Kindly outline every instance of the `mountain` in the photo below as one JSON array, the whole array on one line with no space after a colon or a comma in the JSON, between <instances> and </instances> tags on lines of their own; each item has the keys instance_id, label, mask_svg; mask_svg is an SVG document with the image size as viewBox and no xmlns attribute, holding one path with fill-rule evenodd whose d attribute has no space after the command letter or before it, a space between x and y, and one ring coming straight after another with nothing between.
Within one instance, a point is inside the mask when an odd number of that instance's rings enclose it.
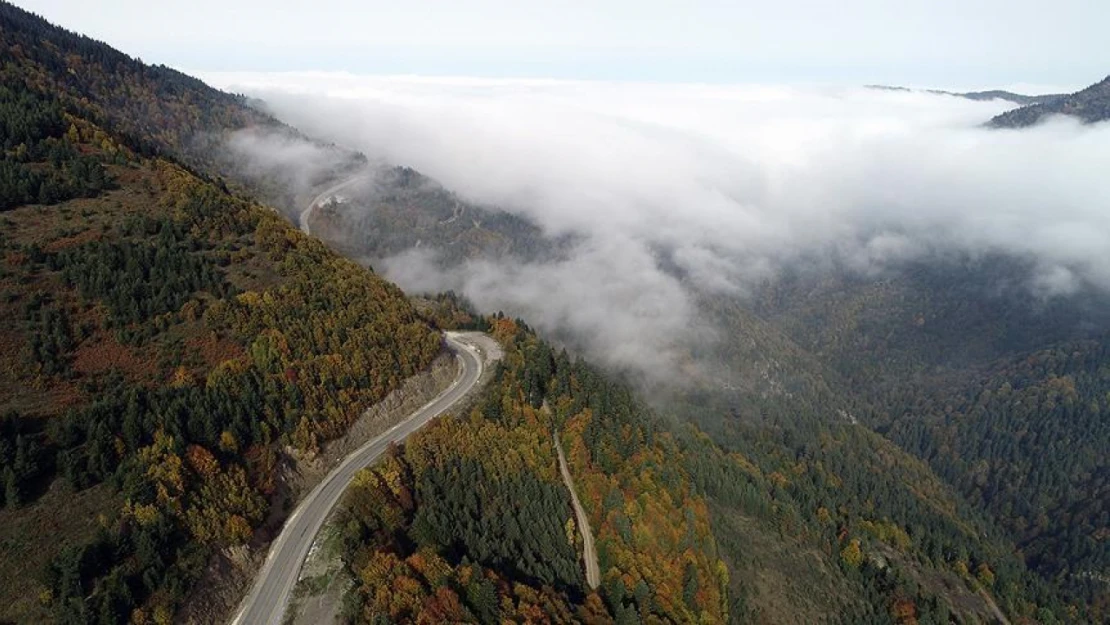
<instances>
[{"instance_id":1,"label":"mountain","mask_svg":"<svg viewBox=\"0 0 1110 625\"><path fill-rule=\"evenodd\" d=\"M957 92L933 89L924 89L925 93L954 96L978 101L1001 100L1008 101L1023 106L1052 102L1064 96L1064 94L1052 94L1030 95L1019 94L1004 90L992 90L968 92ZM898 86L876 85L867 85L866 88L879 90L903 92L913 92L918 90Z\"/></svg>"},{"instance_id":2,"label":"mountain","mask_svg":"<svg viewBox=\"0 0 1110 625\"><path fill-rule=\"evenodd\" d=\"M175 612L229 547L264 540L293 493L279 479L279 467L290 462L290 447L307 454L344 433L366 406L385 397L407 378L427 368L441 350L439 333L419 316L401 290L300 233L271 209L229 193L225 187L175 160L190 155L189 133L269 122L239 102L174 71L145 66L95 42L58 29L2 3L0 95L0 210L0 341L7 359L0 373L0 468L5 508L0 514L0 621L102 623L163 621Z\"/></svg>"},{"instance_id":3,"label":"mountain","mask_svg":"<svg viewBox=\"0 0 1110 625\"><path fill-rule=\"evenodd\" d=\"M319 459L366 408L429 368L442 350L437 330L465 325L487 329L506 355L470 408L417 434L355 480L337 525L346 614L355 621L714 622L934 623L1015 622L1097 622L1107 614L1096 592L1100 568L1104 374L1097 323L1102 302L1050 311L1039 321L1011 303L976 298L975 279L958 267L898 282L789 279L769 283L752 299L701 294L698 311L729 332L704 354L691 348L690 360L733 372L649 395L619 371L605 371L545 341L518 318L477 314L453 293L417 301L299 230L248 195L276 200L287 214L366 162L350 151L309 141L328 156L306 181L286 185L287 162L256 170L235 167L231 143L301 136L245 102L167 68L155 68L0 2L1 197L0 342L12 357L0 371L0 465L5 507L0 513L0 620L31 623L226 622L245 581ZM565 245L518 216L467 203L411 169L377 166L364 189L310 210L310 229L350 256L381 256L420 246L442 251L441 264L482 258L541 262L565 254ZM596 539L601 585L592 589L579 568L580 530L558 468L558 444ZM1031 464L1057 436L1069 444L1052 449L1039 473ZM1068 556L1062 567L1047 557L1057 547ZM1024 470L1034 477L1028 485L1011 478Z\"/></svg>"},{"instance_id":4,"label":"mountain","mask_svg":"<svg viewBox=\"0 0 1110 625\"><path fill-rule=\"evenodd\" d=\"M1075 621L1097 620L1097 586L1081 574L1102 569L1097 540L1102 499L1086 500L1079 493L1104 487L1096 462L1103 452L1098 411L1077 420L1033 422L1037 414L996 403L989 412L975 411L977 384L1027 386L1029 373L1007 367L1057 345L1101 340L1088 329L1106 326L1103 301L1061 302L1037 311L1017 289L1001 300L983 296L1001 283L1017 284L1024 269L1019 261L999 258L980 267L972 263L901 268L898 279L861 280L848 273L824 277L783 275L747 297L702 294L697 313L721 338L708 346L690 347L691 370L703 372L690 387L672 393L652 388L652 402L637 409L659 415L682 445L673 453L707 505L719 556L729 569L730 617L740 622L886 622L892 610L911 610L923 622L992 622L996 603L1004 613L1044 622L1070 613L1067 601L1076 603ZM395 171L366 186L345 189L343 201L326 201L311 217L312 231L356 257L379 258L418 248L432 252L445 270L479 260L512 264L558 259L565 249L522 218L463 201L429 180L408 173L402 185ZM1036 494L1048 510L1035 537L1015 507L1051 479L1054 491ZM1084 451L1078 464L1059 446L1048 456L1021 436L1035 428L1040 442L1057 437ZM1042 457L1050 458L1038 480L1014 488L1012 475ZM918 421L921 396L942 407L958 399L959 435L953 434L953 413L931 409ZM1033 554L1069 549L1068 567L1023 555L1018 545ZM436 319L474 319L451 309L460 298L441 300ZM1000 426L1015 441L996 449L985 431ZM1098 396L1098 384L1082 392L1085 400ZM938 441L922 446L923 427ZM969 459L953 452L957 443ZM1063 516L1065 508L1082 516Z\"/></svg>"},{"instance_id":5,"label":"mountain","mask_svg":"<svg viewBox=\"0 0 1110 625\"><path fill-rule=\"evenodd\" d=\"M983 91L955 93L954 95L965 98L975 100L990 100L999 99L1017 103L1015 104L1026 105L1044 103L1050 103L1064 96L1061 94L1050 94L1028 95L1019 94L1003 90L989 90Z\"/></svg>"},{"instance_id":6,"label":"mountain","mask_svg":"<svg viewBox=\"0 0 1110 625\"><path fill-rule=\"evenodd\" d=\"M5 493L2 618L22 621L115 622L136 610L152 615L172 611L203 572L208 558L226 546L249 541L287 496L274 480L284 444L309 450L338 435L359 415L358 406L382 398L408 376L425 368L440 350L439 339L398 289L304 236L267 208L239 199L171 162L140 157L89 121L66 112L70 133L50 115L49 95L24 92L17 105L23 118L42 122L28 127L25 156L4 162L21 174L47 173L37 202L10 208L2 215L4 259L1 336L11 363L0 374L0 456ZM44 198L46 185L84 170L64 157L56 164L50 160L69 151L99 166L105 183L96 188L74 176L79 192Z\"/></svg>"},{"instance_id":7,"label":"mountain","mask_svg":"<svg viewBox=\"0 0 1110 625\"><path fill-rule=\"evenodd\" d=\"M629 390L585 362L555 351L519 321L493 317L492 333L505 347L504 364L467 419L443 420L412 438L385 463L363 472L348 495L342 527L345 562L356 578L354 622L371 623L385 616L396 622L726 622L728 571L719 559L705 500L686 474L681 447L663 423L650 416ZM580 563L581 540L575 520L566 514L570 499L557 471L554 437L558 437L597 542L597 556L602 574L598 592L589 587Z\"/></svg>"},{"instance_id":8,"label":"mountain","mask_svg":"<svg viewBox=\"0 0 1110 625\"><path fill-rule=\"evenodd\" d=\"M988 125L995 128L1021 128L1034 125L1051 115L1068 115L1077 118L1085 123L1093 123L1110 119L1110 75L1107 78L1082 90L1051 101L1033 104L1001 114L991 119Z\"/></svg>"},{"instance_id":9,"label":"mountain","mask_svg":"<svg viewBox=\"0 0 1110 625\"><path fill-rule=\"evenodd\" d=\"M0 3L0 39L3 49L6 78L16 77L44 92L49 93L90 121L119 135L144 156L164 153L187 154L198 163L208 162L201 139L204 133L238 129L257 124L279 126L276 120L247 106L244 98L211 89L196 79L164 66L148 65L102 43L51 24L8 3Z\"/></svg>"},{"instance_id":10,"label":"mountain","mask_svg":"<svg viewBox=\"0 0 1110 625\"><path fill-rule=\"evenodd\" d=\"M527 260L549 260L557 257L567 241L547 239L536 225L513 214L490 207L475 206L409 167L382 167L368 170L359 184L346 187L342 203L333 197L327 199L308 214L305 226L335 249L355 258L385 258L422 245L440 252L439 261L445 268L482 255L504 256L508 255Z\"/></svg>"},{"instance_id":11,"label":"mountain","mask_svg":"<svg viewBox=\"0 0 1110 625\"><path fill-rule=\"evenodd\" d=\"M841 278L783 280L769 288L756 312L820 359L856 397L871 407L858 417L909 452L925 460L977 508L992 516L1017 545L1030 568L1077 600L1098 602L1104 594L1090 576L1110 566L1106 532L1107 472L1100 459L1109 454L1105 400L1110 384L1106 377L1108 333L1107 297L1096 292L1039 301L1020 285L1027 268L1013 258L991 257L912 264L902 269L897 280Z\"/></svg>"}]
</instances>

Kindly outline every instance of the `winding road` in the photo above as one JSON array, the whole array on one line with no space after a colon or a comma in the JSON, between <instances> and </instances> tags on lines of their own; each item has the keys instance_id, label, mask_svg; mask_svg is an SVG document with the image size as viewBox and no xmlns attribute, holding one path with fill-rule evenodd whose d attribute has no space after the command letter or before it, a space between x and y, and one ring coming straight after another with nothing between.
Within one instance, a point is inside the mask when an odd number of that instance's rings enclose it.
<instances>
[{"instance_id":1,"label":"winding road","mask_svg":"<svg viewBox=\"0 0 1110 625\"><path fill-rule=\"evenodd\" d=\"M583 539L583 559L585 564L586 580L591 589L597 589L600 584L600 573L597 555L592 532L585 512L578 499L571 475L557 432L554 439L557 451L560 470L564 483L570 492L572 504Z\"/></svg>"},{"instance_id":2,"label":"winding road","mask_svg":"<svg viewBox=\"0 0 1110 625\"><path fill-rule=\"evenodd\" d=\"M327 189L316 196L300 214L299 219L299 226L302 232L306 234L310 234L310 228L308 222L312 212L326 200L349 186L362 182L368 179L371 175L364 173L345 180Z\"/></svg>"},{"instance_id":3,"label":"winding road","mask_svg":"<svg viewBox=\"0 0 1110 625\"><path fill-rule=\"evenodd\" d=\"M447 332L446 343L455 354L460 366L459 374L449 387L437 397L383 434L373 439L352 453L304 498L287 520L279 536L272 542L268 557L252 589L243 602L234 620L233 625L280 625L292 591L298 579L301 567L318 533L356 473L376 460L392 443L401 441L430 421L455 405L477 384L482 375L487 358L496 358L500 352L497 344L489 337L480 333L463 333Z\"/></svg>"}]
</instances>

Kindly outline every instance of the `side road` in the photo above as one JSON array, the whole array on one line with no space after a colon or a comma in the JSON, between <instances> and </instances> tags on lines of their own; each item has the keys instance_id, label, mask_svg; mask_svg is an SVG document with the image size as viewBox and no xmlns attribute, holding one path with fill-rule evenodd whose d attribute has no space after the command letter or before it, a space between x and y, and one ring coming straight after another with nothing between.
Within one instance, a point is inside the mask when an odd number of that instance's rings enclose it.
<instances>
[{"instance_id":1,"label":"side road","mask_svg":"<svg viewBox=\"0 0 1110 625\"><path fill-rule=\"evenodd\" d=\"M555 446L557 451L560 470L564 483L570 493L573 507L583 540L583 558L585 566L587 584L593 589L597 589L600 584L600 573L594 538L585 512L579 501L562 447L557 432L554 437Z\"/></svg>"}]
</instances>

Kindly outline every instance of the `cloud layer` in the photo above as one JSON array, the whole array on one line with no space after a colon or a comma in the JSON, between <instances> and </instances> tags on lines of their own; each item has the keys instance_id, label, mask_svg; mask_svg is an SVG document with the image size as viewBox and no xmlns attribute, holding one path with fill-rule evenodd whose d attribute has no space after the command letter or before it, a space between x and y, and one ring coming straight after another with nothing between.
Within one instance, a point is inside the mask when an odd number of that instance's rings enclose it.
<instances>
[{"instance_id":1,"label":"cloud layer","mask_svg":"<svg viewBox=\"0 0 1110 625\"><path fill-rule=\"evenodd\" d=\"M358 148L372 158L415 167L468 199L525 215L553 235L575 233L581 243L570 260L550 265L501 266L483 261L443 275L432 275L423 255L411 255L382 265L403 287L452 286L468 293L479 305L518 311L548 330L563 330L583 339L612 364L635 364L649 352L668 349L693 319L692 291L743 293L789 264L837 261L862 272L882 271L902 261L933 255L1003 253L1025 258L1037 268L1027 284L1040 297L1066 294L1082 288L1110 288L1110 125L1081 126L1062 118L1025 131L988 131L978 125L1011 105L931 94L823 87L675 85L453 79L371 78L330 74L273 74L253 76L208 76L210 80L265 98L277 115L311 135Z\"/></svg>"}]
</instances>

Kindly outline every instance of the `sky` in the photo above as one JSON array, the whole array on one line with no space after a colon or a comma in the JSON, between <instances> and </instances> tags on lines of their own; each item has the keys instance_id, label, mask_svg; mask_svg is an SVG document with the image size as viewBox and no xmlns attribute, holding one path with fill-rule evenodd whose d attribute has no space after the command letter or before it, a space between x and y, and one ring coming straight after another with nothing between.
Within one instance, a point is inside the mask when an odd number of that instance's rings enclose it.
<instances>
[{"instance_id":1,"label":"sky","mask_svg":"<svg viewBox=\"0 0 1110 625\"><path fill-rule=\"evenodd\" d=\"M1049 6L1039 0L790 0L751 2L628 0L568 0L560 1L476 0L444 1L318 0L314 2L283 0L203 0L153 4L146 0L15 0L17 4L64 26L102 40L144 60L192 71L340 71L364 74L512 77L677 82L756 83L893 84L953 88L1024 87L1027 92L1080 87L1106 76L1110 46L1104 27L1110 20L1110 4L1102 0L1059 0Z\"/></svg>"}]
</instances>

